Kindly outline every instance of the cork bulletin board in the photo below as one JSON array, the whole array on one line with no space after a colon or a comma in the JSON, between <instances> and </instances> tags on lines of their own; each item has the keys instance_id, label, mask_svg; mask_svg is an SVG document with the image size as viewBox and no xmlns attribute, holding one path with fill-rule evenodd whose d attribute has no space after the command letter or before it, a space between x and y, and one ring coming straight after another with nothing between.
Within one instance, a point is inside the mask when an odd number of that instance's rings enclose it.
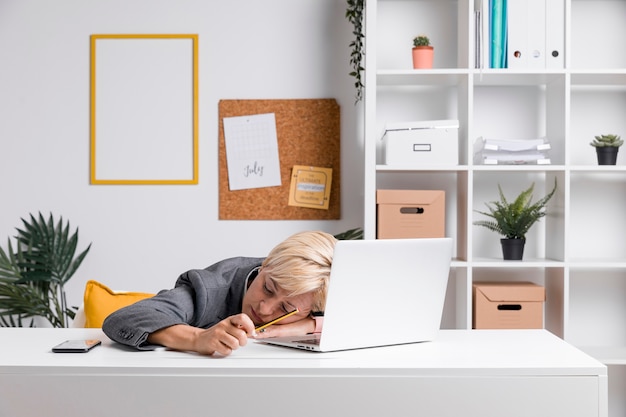
<instances>
[{"instance_id":1,"label":"cork bulletin board","mask_svg":"<svg viewBox=\"0 0 626 417\"><path fill-rule=\"evenodd\" d=\"M220 100L219 105L219 220L335 220L340 218L340 109L335 99L293 99L287 100L270 99L266 100ZM271 113L275 115L280 166L281 186L230 191L229 185L223 118ZM318 209L288 205L292 168L297 165L304 165L327 168L332 168L332 182L328 209Z\"/></svg>"}]
</instances>

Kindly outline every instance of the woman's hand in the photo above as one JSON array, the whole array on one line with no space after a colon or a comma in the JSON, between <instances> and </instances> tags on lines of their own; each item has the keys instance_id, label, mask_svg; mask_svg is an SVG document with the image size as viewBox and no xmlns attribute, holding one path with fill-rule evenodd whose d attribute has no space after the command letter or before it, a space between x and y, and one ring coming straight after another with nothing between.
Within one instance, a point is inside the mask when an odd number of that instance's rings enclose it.
<instances>
[{"instance_id":1,"label":"woman's hand","mask_svg":"<svg viewBox=\"0 0 626 417\"><path fill-rule=\"evenodd\" d=\"M226 318L210 328L200 330L195 342L195 351L204 354L212 355L216 353L225 356L230 354L241 346L245 346L247 342L248 336L253 336L254 332L254 324L250 318L244 314L239 314Z\"/></svg>"},{"instance_id":2,"label":"woman's hand","mask_svg":"<svg viewBox=\"0 0 626 417\"><path fill-rule=\"evenodd\" d=\"M201 354L210 355L216 354L227 356L240 347L246 345L248 337L254 335L254 324L250 318L245 314L239 314L229 317L221 321L215 325L207 329L198 328L183 324L171 326L152 333L148 338L148 342L162 345L172 349L197 352Z\"/></svg>"},{"instance_id":3,"label":"woman's hand","mask_svg":"<svg viewBox=\"0 0 626 417\"><path fill-rule=\"evenodd\" d=\"M272 325L256 333L255 339L261 339L273 337L296 336L311 333L315 330L316 325L315 320L308 316L300 320L286 324L278 324Z\"/></svg>"}]
</instances>

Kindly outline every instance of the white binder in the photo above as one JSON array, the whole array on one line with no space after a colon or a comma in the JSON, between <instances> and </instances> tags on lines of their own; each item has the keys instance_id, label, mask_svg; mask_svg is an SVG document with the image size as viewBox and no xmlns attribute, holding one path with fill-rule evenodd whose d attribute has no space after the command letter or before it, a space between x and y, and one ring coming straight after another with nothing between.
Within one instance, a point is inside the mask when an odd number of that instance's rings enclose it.
<instances>
[{"instance_id":1,"label":"white binder","mask_svg":"<svg viewBox=\"0 0 626 417\"><path fill-rule=\"evenodd\" d=\"M508 42L507 52L508 56L508 68L513 69L526 69L528 66L528 27L529 23L528 18L528 4L526 0L508 0Z\"/></svg>"},{"instance_id":2,"label":"white binder","mask_svg":"<svg viewBox=\"0 0 626 417\"><path fill-rule=\"evenodd\" d=\"M545 53L546 49L546 2L551 0L526 0L528 7L528 13L527 17L528 21L527 31L528 41L528 56L527 67L530 69L546 69L546 63Z\"/></svg>"},{"instance_id":3,"label":"white binder","mask_svg":"<svg viewBox=\"0 0 626 417\"><path fill-rule=\"evenodd\" d=\"M546 20L546 69L563 69L565 61L564 58L565 16L565 0L545 0Z\"/></svg>"},{"instance_id":4,"label":"white binder","mask_svg":"<svg viewBox=\"0 0 626 417\"><path fill-rule=\"evenodd\" d=\"M481 55L481 68L487 69L490 68L491 44L491 36L490 31L491 17L489 4L489 0L482 0L481 9L481 16L482 30L481 41L482 43L481 48L482 48Z\"/></svg>"},{"instance_id":5,"label":"white binder","mask_svg":"<svg viewBox=\"0 0 626 417\"><path fill-rule=\"evenodd\" d=\"M564 69L565 0L508 0L508 67L512 69Z\"/></svg>"}]
</instances>

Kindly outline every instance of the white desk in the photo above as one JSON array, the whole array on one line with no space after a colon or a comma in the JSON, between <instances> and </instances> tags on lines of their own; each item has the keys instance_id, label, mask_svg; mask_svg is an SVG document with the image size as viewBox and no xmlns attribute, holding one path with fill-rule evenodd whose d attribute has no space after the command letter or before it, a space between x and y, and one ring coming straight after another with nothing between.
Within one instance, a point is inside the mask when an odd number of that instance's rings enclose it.
<instances>
[{"instance_id":1,"label":"white desk","mask_svg":"<svg viewBox=\"0 0 626 417\"><path fill-rule=\"evenodd\" d=\"M321 354L263 345L252 341L229 357L215 358L173 351L137 352L113 343L97 329L1 329L0 334L0 417L43 416L64 417L133 416L268 416L272 410L284 410L279 415L312 416L508 416L584 416L607 416L607 367L546 331L539 330L489 331L443 330L436 342ZM103 345L86 354L55 354L49 349L65 339L102 338ZM315 403L318 408L307 408Z\"/></svg>"}]
</instances>

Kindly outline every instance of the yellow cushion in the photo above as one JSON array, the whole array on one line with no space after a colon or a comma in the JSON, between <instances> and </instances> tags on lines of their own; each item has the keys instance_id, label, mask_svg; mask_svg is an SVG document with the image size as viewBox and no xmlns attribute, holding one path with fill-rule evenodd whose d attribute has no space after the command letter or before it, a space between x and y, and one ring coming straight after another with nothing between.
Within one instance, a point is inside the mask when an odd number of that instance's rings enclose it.
<instances>
[{"instance_id":1,"label":"yellow cushion","mask_svg":"<svg viewBox=\"0 0 626 417\"><path fill-rule=\"evenodd\" d=\"M132 304L146 298L152 297L155 294L147 293L114 291L101 283L94 280L89 280L86 284L84 295L85 328L98 328L102 327L103 322L106 317L113 312L121 308Z\"/></svg>"}]
</instances>

